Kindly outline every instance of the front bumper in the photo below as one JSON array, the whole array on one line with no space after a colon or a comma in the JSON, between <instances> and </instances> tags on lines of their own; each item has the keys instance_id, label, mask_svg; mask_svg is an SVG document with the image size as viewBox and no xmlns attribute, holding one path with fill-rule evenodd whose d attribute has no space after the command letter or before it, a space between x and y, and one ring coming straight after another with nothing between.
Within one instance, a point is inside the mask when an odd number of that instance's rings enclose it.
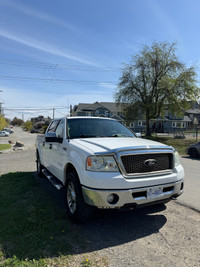
<instances>
[{"instance_id":1,"label":"front bumper","mask_svg":"<svg viewBox=\"0 0 200 267\"><path fill-rule=\"evenodd\" d=\"M173 183L157 185L157 186L138 188L134 189L116 190L103 190L93 189L83 186L82 185L82 190L85 202L89 205L95 206L99 208L120 208L128 206L132 206L133 207L149 205L155 203L159 203L166 202L173 198L177 197L183 193L184 179ZM113 195L113 201L111 196L109 195Z\"/></svg>"}]
</instances>

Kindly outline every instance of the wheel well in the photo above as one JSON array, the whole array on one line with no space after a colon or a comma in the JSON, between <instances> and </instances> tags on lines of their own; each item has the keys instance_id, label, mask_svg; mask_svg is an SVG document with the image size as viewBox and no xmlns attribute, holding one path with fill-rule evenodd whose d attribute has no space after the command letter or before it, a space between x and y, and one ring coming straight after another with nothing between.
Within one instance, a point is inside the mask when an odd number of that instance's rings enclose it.
<instances>
[{"instance_id":1,"label":"wheel well","mask_svg":"<svg viewBox=\"0 0 200 267\"><path fill-rule=\"evenodd\" d=\"M65 184L66 182L66 177L67 173L71 173L72 172L76 173L76 174L79 180L79 178L78 174L74 166L70 163L69 162L65 168Z\"/></svg>"},{"instance_id":2,"label":"wheel well","mask_svg":"<svg viewBox=\"0 0 200 267\"><path fill-rule=\"evenodd\" d=\"M189 150L189 151L194 150L198 152L196 148L195 147L191 147Z\"/></svg>"}]
</instances>

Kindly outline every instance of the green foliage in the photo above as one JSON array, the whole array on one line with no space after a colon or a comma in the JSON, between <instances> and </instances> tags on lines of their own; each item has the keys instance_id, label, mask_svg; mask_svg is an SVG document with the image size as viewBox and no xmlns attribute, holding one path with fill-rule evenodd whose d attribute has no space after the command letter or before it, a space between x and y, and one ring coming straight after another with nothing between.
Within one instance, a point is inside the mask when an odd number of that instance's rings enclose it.
<instances>
[{"instance_id":1,"label":"green foliage","mask_svg":"<svg viewBox=\"0 0 200 267\"><path fill-rule=\"evenodd\" d=\"M118 90L115 95L115 99L117 103L126 103L125 113L128 120L133 120L143 115L146 120L146 134L150 136L150 120L155 119L163 115L166 109L172 112L176 115L180 115L183 110L189 108L189 101L196 101L200 95L200 91L196 84L196 73L194 67L187 68L177 57L175 53L176 49L176 44L174 43L170 44L165 42L161 43L154 42L151 47L145 46L140 52L140 53L133 56L129 64L126 64L122 70L122 75L118 86Z\"/></svg>"},{"instance_id":2,"label":"green foliage","mask_svg":"<svg viewBox=\"0 0 200 267\"><path fill-rule=\"evenodd\" d=\"M33 127L32 122L30 121L26 121L24 124L25 129L28 131L30 131Z\"/></svg>"},{"instance_id":3,"label":"green foliage","mask_svg":"<svg viewBox=\"0 0 200 267\"><path fill-rule=\"evenodd\" d=\"M186 147L194 143L194 140L188 139L175 139L172 137L162 137L150 136L152 137L148 137L148 139L166 144L166 145L174 147L178 151L180 155L186 155L185 152Z\"/></svg>"},{"instance_id":4,"label":"green foliage","mask_svg":"<svg viewBox=\"0 0 200 267\"><path fill-rule=\"evenodd\" d=\"M4 129L8 124L8 120L7 122L6 118L4 118L4 117L0 115L0 130Z\"/></svg>"},{"instance_id":5,"label":"green foliage","mask_svg":"<svg viewBox=\"0 0 200 267\"><path fill-rule=\"evenodd\" d=\"M42 127L43 134L44 133L45 133L48 127L48 125L46 125Z\"/></svg>"},{"instance_id":6,"label":"green foliage","mask_svg":"<svg viewBox=\"0 0 200 267\"><path fill-rule=\"evenodd\" d=\"M19 119L15 117L11 122L12 125L15 126L22 126L24 122L22 119Z\"/></svg>"}]
</instances>

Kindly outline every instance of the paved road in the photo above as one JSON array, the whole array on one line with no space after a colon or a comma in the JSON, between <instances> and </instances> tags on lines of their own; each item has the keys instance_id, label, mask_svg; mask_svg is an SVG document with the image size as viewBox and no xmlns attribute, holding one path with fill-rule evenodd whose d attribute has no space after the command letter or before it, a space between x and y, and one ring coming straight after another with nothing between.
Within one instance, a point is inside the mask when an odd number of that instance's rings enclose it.
<instances>
[{"instance_id":1,"label":"paved road","mask_svg":"<svg viewBox=\"0 0 200 267\"><path fill-rule=\"evenodd\" d=\"M182 157L181 161L184 167L185 171L185 184L184 193L178 198L178 202L192 208L197 210L200 211L200 159L192 159L188 157Z\"/></svg>"},{"instance_id":2,"label":"paved road","mask_svg":"<svg viewBox=\"0 0 200 267\"><path fill-rule=\"evenodd\" d=\"M22 130L20 127L15 127L13 128L14 132L12 135L11 133L9 137L0 137L0 144L3 144L8 143L9 140L13 140L14 142L19 141L23 142L25 146L24 145L24 149L28 149L36 147L35 146L35 142L37 134L31 134Z\"/></svg>"},{"instance_id":3,"label":"paved road","mask_svg":"<svg viewBox=\"0 0 200 267\"><path fill-rule=\"evenodd\" d=\"M13 147L9 150L5 151L1 154L0 155L0 174L11 172L22 171L34 171L36 170L35 163L35 142L37 135L38 134L31 134L24 131L19 127L14 127L14 134L12 134L8 137L0 137L0 144L3 144L8 143L8 140L19 141L23 142L24 146L22 151L13 151Z\"/></svg>"}]
</instances>

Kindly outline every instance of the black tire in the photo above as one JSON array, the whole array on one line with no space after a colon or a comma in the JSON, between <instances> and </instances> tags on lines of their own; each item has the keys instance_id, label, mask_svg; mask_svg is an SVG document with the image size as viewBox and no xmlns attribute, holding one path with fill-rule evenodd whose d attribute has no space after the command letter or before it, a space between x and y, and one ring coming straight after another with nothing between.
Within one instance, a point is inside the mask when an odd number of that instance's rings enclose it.
<instances>
[{"instance_id":1,"label":"black tire","mask_svg":"<svg viewBox=\"0 0 200 267\"><path fill-rule=\"evenodd\" d=\"M71 172L73 173L68 173L66 177L65 194L66 209L68 217L74 222L77 223L83 223L87 221L92 215L94 210L94 207L88 205L84 202L84 198L83 198L81 186L77 175L75 172Z\"/></svg>"},{"instance_id":2,"label":"black tire","mask_svg":"<svg viewBox=\"0 0 200 267\"><path fill-rule=\"evenodd\" d=\"M40 158L38 152L37 153L36 164L37 172L38 176L43 177L44 177L44 173L43 175L42 170L44 168L42 164L41 163Z\"/></svg>"},{"instance_id":3,"label":"black tire","mask_svg":"<svg viewBox=\"0 0 200 267\"><path fill-rule=\"evenodd\" d=\"M196 158L199 156L198 152L196 148L190 148L188 154L191 156L189 157Z\"/></svg>"}]
</instances>

